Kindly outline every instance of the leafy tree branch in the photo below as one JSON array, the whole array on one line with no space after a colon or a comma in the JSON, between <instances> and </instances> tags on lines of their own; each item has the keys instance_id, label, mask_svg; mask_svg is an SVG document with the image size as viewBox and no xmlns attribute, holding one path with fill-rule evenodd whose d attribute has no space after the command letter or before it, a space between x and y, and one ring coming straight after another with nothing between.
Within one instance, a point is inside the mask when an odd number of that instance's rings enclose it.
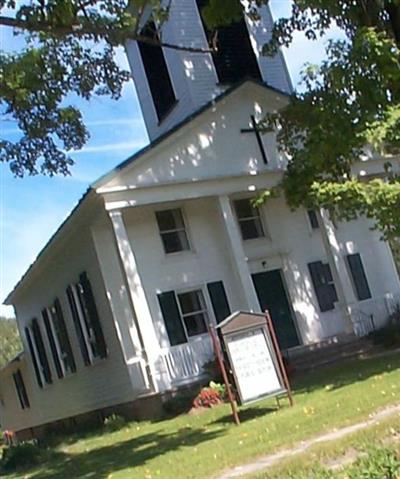
<instances>
[{"instance_id":1,"label":"leafy tree branch","mask_svg":"<svg viewBox=\"0 0 400 479\"><path fill-rule=\"evenodd\" d=\"M387 163L396 162L400 151L400 2L396 0L365 0L358 2L343 0L332 2L328 0L304 0L293 2L291 18L279 20L275 23L271 42L265 47L265 51L272 52L282 45L289 46L296 31L303 31L311 40L325 35L332 24L339 26L344 34L344 38L327 42L326 59L319 65L306 65L302 73L303 91L293 96L285 108L265 118L265 129L276 129L279 148L287 153L290 160L280 187L290 206L321 206L329 209L341 218L353 218L356 214L374 218L377 226L387 238L399 236L399 193L398 178L390 181L374 180L367 184L364 178L356 178L352 173L354 164L366 155L384 158Z\"/></svg>"}]
</instances>

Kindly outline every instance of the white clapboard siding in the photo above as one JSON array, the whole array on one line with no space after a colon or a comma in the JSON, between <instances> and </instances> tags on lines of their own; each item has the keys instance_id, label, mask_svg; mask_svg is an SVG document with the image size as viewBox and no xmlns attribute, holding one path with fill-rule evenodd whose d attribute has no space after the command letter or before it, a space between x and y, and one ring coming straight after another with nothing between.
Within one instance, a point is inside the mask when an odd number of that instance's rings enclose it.
<instances>
[{"instance_id":1,"label":"white clapboard siding","mask_svg":"<svg viewBox=\"0 0 400 479\"><path fill-rule=\"evenodd\" d=\"M12 374L7 375L7 381L12 385L6 388L7 393L5 409L5 427L15 430L57 420L107 406L132 400L134 395L127 367L124 361L119 341L117 337L101 275L97 262L88 226L79 225L72 235L66 236L63 241L41 265L41 271L36 273L26 289L20 293L15 303L21 332L32 317L38 318L46 348L53 379L53 383L40 389L37 384L30 358L27 351L27 366L24 365L24 379L29 386L29 399L32 407L21 414L20 410L9 412L9 408L13 408L8 399L13 393ZM84 365L65 292L66 287L73 282L77 282L79 275L83 271L87 272L91 283L109 355L103 360L97 360L90 366ZM57 296L60 300L78 372L61 379L57 377L41 315L41 309L51 304ZM28 350L23 333L24 347Z\"/></svg>"}]
</instances>

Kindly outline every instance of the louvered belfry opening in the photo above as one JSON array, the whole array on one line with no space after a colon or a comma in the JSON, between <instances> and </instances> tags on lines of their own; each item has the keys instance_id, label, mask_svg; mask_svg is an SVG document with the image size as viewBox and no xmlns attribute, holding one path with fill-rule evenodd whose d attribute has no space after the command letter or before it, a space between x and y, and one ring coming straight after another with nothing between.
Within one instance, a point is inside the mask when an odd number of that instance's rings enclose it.
<instances>
[{"instance_id":1,"label":"louvered belfry opening","mask_svg":"<svg viewBox=\"0 0 400 479\"><path fill-rule=\"evenodd\" d=\"M176 102L176 98L171 81L163 50L161 46L144 43L139 41L138 44L149 87L150 89L158 119L160 122L166 116ZM159 41L159 38L156 27L153 21L148 21L141 33L142 36L155 41Z\"/></svg>"},{"instance_id":2,"label":"louvered belfry opening","mask_svg":"<svg viewBox=\"0 0 400 479\"><path fill-rule=\"evenodd\" d=\"M217 51L212 54L215 67L218 77L220 83L235 83L247 77L253 78L257 80L262 80L260 71L255 53L251 44L249 33L245 21L244 16L238 21L226 26L218 27L216 31L210 30L207 26L202 16L202 9L206 5L208 0L196 0L200 15L206 35L211 46L216 45Z\"/></svg>"}]
</instances>

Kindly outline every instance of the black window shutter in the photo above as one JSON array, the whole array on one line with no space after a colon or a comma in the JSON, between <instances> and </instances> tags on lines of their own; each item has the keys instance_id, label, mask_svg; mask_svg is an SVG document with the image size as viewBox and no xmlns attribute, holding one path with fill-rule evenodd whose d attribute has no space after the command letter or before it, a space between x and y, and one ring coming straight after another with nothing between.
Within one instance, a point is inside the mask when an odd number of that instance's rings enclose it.
<instances>
[{"instance_id":1,"label":"black window shutter","mask_svg":"<svg viewBox=\"0 0 400 479\"><path fill-rule=\"evenodd\" d=\"M93 328L96 344L101 358L105 358L107 355L107 349L102 328L99 316L97 310L94 297L91 286L86 271L79 276L79 281L81 286L83 290L83 295L87 313L89 317L89 321Z\"/></svg>"},{"instance_id":2,"label":"black window shutter","mask_svg":"<svg viewBox=\"0 0 400 479\"><path fill-rule=\"evenodd\" d=\"M51 328L50 321L47 309L42 310L42 315L46 331L50 346L57 374L59 378L63 378L63 373L58 353L53 332Z\"/></svg>"},{"instance_id":3,"label":"black window shutter","mask_svg":"<svg viewBox=\"0 0 400 479\"><path fill-rule=\"evenodd\" d=\"M67 361L71 369L71 372L76 372L76 366L71 346L63 314L60 302L58 298L55 299L54 306L55 310L58 324L58 329L60 333L63 352L67 355Z\"/></svg>"},{"instance_id":4,"label":"black window shutter","mask_svg":"<svg viewBox=\"0 0 400 479\"><path fill-rule=\"evenodd\" d=\"M35 374L39 387L43 388L43 384L39 370L38 360L36 357L35 350L34 350L31 336L30 331L28 327L25 327L25 333L32 360L33 365L35 373Z\"/></svg>"},{"instance_id":5,"label":"black window shutter","mask_svg":"<svg viewBox=\"0 0 400 479\"><path fill-rule=\"evenodd\" d=\"M161 46L144 43L139 41L138 45L144 68L158 118L160 122L169 111L175 102L176 99L165 59L163 50ZM157 41L159 40L155 24L150 20L141 32L141 35L150 39Z\"/></svg>"},{"instance_id":6,"label":"black window shutter","mask_svg":"<svg viewBox=\"0 0 400 479\"><path fill-rule=\"evenodd\" d=\"M212 54L219 81L222 83L231 83L240 81L246 77L251 77L261 81L261 75L256 56L252 47L247 27L244 16L238 21L232 23L226 26L221 26L217 28L217 32L211 31L208 28L202 17L202 10L206 4L206 0L197 0L198 7L207 38L214 41L216 35L218 51Z\"/></svg>"},{"instance_id":7,"label":"black window shutter","mask_svg":"<svg viewBox=\"0 0 400 479\"><path fill-rule=\"evenodd\" d=\"M19 382L17 378L17 373L13 373L13 378L19 401L22 409L25 409L25 405L24 402L20 388Z\"/></svg>"},{"instance_id":8,"label":"black window shutter","mask_svg":"<svg viewBox=\"0 0 400 479\"><path fill-rule=\"evenodd\" d=\"M318 229L319 227L319 225L317 215L315 210L308 210L307 212L312 229Z\"/></svg>"},{"instance_id":9,"label":"black window shutter","mask_svg":"<svg viewBox=\"0 0 400 479\"><path fill-rule=\"evenodd\" d=\"M168 335L170 342L171 346L181 344L187 342L185 332L182 323L176 299L174 291L171 291L159 294L158 295L158 299Z\"/></svg>"},{"instance_id":10,"label":"black window shutter","mask_svg":"<svg viewBox=\"0 0 400 479\"><path fill-rule=\"evenodd\" d=\"M337 295L335 287L332 281L332 275L328 264L324 264L320 261L309 263L308 267L321 312L328 311L334 309L334 304L337 300Z\"/></svg>"},{"instance_id":11,"label":"black window shutter","mask_svg":"<svg viewBox=\"0 0 400 479\"><path fill-rule=\"evenodd\" d=\"M23 409L29 408L31 406L30 405L23 378L20 370L18 370L14 373L13 374L13 378L15 386L21 407Z\"/></svg>"},{"instance_id":12,"label":"black window shutter","mask_svg":"<svg viewBox=\"0 0 400 479\"><path fill-rule=\"evenodd\" d=\"M229 305L225 289L222 281L218 281L216 282L208 283L207 286L216 320L218 324L219 323L231 314Z\"/></svg>"},{"instance_id":13,"label":"black window shutter","mask_svg":"<svg viewBox=\"0 0 400 479\"><path fill-rule=\"evenodd\" d=\"M43 340L42 336L38 322L35 317L32 321L32 332L38 353L39 359L42 369L45 381L48 384L52 383L51 373Z\"/></svg>"},{"instance_id":14,"label":"black window shutter","mask_svg":"<svg viewBox=\"0 0 400 479\"><path fill-rule=\"evenodd\" d=\"M356 252L356 254L347 255L346 257L354 284L358 300L363 300L371 298L371 293L362 262L360 254Z\"/></svg>"},{"instance_id":15,"label":"black window shutter","mask_svg":"<svg viewBox=\"0 0 400 479\"><path fill-rule=\"evenodd\" d=\"M68 286L67 290L66 290L69 303L76 332L77 334L79 344L84 362L85 366L90 365L90 360L89 355L80 320L76 304L74 295L71 286Z\"/></svg>"}]
</instances>

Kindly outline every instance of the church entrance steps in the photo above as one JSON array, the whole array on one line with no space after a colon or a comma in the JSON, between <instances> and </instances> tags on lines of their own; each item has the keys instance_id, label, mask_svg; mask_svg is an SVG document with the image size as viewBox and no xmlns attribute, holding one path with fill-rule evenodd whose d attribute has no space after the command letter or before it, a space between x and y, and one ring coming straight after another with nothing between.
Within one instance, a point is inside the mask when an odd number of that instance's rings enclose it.
<instances>
[{"instance_id":1,"label":"church entrance steps","mask_svg":"<svg viewBox=\"0 0 400 479\"><path fill-rule=\"evenodd\" d=\"M296 373L312 370L330 364L348 359L365 357L374 355L383 352L384 348L377 346L369 339L365 337L359 338L354 335L339 335L320 342L294 348L287 351L285 355L290 371Z\"/></svg>"}]
</instances>

